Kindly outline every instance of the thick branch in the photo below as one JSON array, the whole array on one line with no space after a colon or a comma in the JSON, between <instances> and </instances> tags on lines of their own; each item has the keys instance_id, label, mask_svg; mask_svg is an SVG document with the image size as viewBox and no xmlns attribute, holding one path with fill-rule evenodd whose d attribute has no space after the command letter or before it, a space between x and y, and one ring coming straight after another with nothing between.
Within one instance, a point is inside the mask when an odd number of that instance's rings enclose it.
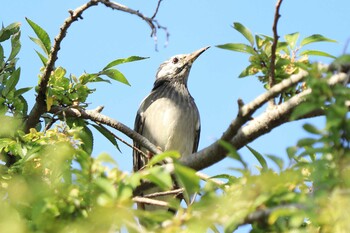
<instances>
[{"instance_id":1,"label":"thick branch","mask_svg":"<svg viewBox=\"0 0 350 233\"><path fill-rule=\"evenodd\" d=\"M50 111L51 113L59 115L63 114L67 117L74 117L78 118L87 119L107 125L123 133L129 137L133 139L139 143L148 150L155 154L163 153L146 138L139 134L122 123L116 120L106 116L102 114L97 110L87 110L72 108L65 108L61 107L53 106Z\"/></svg>"},{"instance_id":2,"label":"thick branch","mask_svg":"<svg viewBox=\"0 0 350 233\"><path fill-rule=\"evenodd\" d=\"M229 141L237 150L241 148L245 145L259 137L269 132L276 127L290 121L290 116L294 109L301 103L305 101L305 97L311 93L311 89L308 89L293 97L286 102L272 108L263 113L259 116L255 118L246 125L240 128L233 138ZM196 170L200 170L212 165L225 158L227 153L225 149L221 147L218 140L209 146L195 153L190 156L182 157L181 161L183 165L188 166ZM347 76L344 72L331 77L328 83L329 85L333 85L337 83L343 83ZM279 85L278 83L275 87Z\"/></svg>"}]
</instances>

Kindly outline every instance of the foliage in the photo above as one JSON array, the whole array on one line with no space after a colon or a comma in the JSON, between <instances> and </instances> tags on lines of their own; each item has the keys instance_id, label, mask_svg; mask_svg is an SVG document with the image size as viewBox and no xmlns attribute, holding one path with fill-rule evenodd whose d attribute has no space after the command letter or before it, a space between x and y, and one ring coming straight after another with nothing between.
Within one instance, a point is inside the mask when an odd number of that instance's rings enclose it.
<instances>
[{"instance_id":1,"label":"foliage","mask_svg":"<svg viewBox=\"0 0 350 233\"><path fill-rule=\"evenodd\" d=\"M308 70L309 74L306 84L296 86L280 95L284 101L307 87L313 88L307 101L300 105L293 115L294 119L316 109L323 109L326 117L325 127L321 129L306 123L303 128L313 136L301 139L295 146L287 148L288 164L279 156L262 154L248 146L260 165L257 173L252 171L237 151L227 142L220 143L228 152L228 157L240 163L240 167L232 168L242 175L223 174L201 181L194 170L180 164L177 160L180 155L176 152L167 152L153 157L150 163L142 170L131 174L120 170L116 161L105 153L92 158L93 136L89 126L97 128L100 133L117 146L114 136L103 126L80 119L53 115L48 111L55 106L85 109L88 105L86 100L94 90L87 86L94 82L111 82L106 77L128 85L127 79L114 67L121 64L144 59L136 56L116 60L109 63L99 72L77 76L70 74L62 67L57 67L51 72L46 95L48 112L43 115L45 129L38 127L25 133L23 129L24 120L27 116L27 103L23 95L31 88L17 88L20 72L16 65L20 44L20 23L14 23L0 30L0 79L1 83L0 110L0 194L0 228L10 232L113 232L125 231L134 232L199 232L216 231L231 232L245 224L251 224L253 232L349 232L349 212L345 207L350 204L349 193L350 124L348 114L348 99L350 95L348 87L340 84L330 87L327 81L334 72L341 71L348 63L346 59L337 58L331 70L322 69L308 60L308 55L331 56L323 51L305 50L299 53L302 47L311 43L331 40L318 34L304 38L297 47L298 33L286 35L285 42L277 42L275 77L277 83L302 69ZM273 38L265 35L254 35L240 23L235 23L233 27L248 40L249 44L225 44L218 47L250 54L250 65L241 73L240 77L257 74L266 87L269 75ZM176 216L167 210L145 211L135 208L135 196L142 181L149 182L165 191L173 187L173 178L185 189L183 195L187 205L174 198L168 205L177 211ZM30 38L42 49L43 53L36 51L45 68L50 57L52 47L49 35L38 24L26 19L38 38ZM156 165L166 158L173 159L174 165L172 173L163 166ZM4 44L10 42L10 54L5 57ZM271 162L279 168L274 170ZM138 219L145 225L139 225Z\"/></svg>"},{"instance_id":2,"label":"foliage","mask_svg":"<svg viewBox=\"0 0 350 233\"><path fill-rule=\"evenodd\" d=\"M335 41L318 34L311 35L301 40L299 47L297 44L300 34L297 32L283 36L286 41L278 41L276 48L276 56L274 70L275 85L290 76L299 72L299 69L306 69L309 64L310 66L309 56L312 55L335 58L335 57L325 52L316 50L303 50L304 46L318 42L335 42ZM274 38L266 35L258 34L254 36L253 35L250 30L240 23L235 22L233 28L243 35L248 40L249 44L237 43L230 43L216 46L220 48L243 53L246 53L250 55L249 60L250 64L242 71L239 77L243 78L248 76L257 75L258 79L263 83L266 89L270 88L268 81L271 74L271 67L272 47ZM301 85L297 85L282 93L279 97L281 102L290 98L296 94L300 93L305 87Z\"/></svg>"}]
</instances>

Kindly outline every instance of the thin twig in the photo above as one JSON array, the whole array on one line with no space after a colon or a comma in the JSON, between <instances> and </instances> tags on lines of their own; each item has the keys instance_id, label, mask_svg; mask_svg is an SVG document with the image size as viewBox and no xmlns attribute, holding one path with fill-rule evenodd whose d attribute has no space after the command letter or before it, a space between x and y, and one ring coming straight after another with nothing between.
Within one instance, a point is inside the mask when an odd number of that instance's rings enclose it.
<instances>
[{"instance_id":1,"label":"thin twig","mask_svg":"<svg viewBox=\"0 0 350 233\"><path fill-rule=\"evenodd\" d=\"M274 19L272 30L273 30L273 43L271 49L271 59L270 63L269 80L269 87L272 88L275 84L275 69L276 51L279 37L277 31L277 27L278 21L281 15L280 16L279 10L280 12L280 7L282 3L283 0L278 0L276 6L275 14ZM271 99L270 103L271 105L275 105L274 99Z\"/></svg>"},{"instance_id":2,"label":"thin twig","mask_svg":"<svg viewBox=\"0 0 350 233\"><path fill-rule=\"evenodd\" d=\"M159 200L137 196L135 197L133 197L132 200L137 203L144 204L159 206L164 207L169 207L169 204L167 202Z\"/></svg>"},{"instance_id":3,"label":"thin twig","mask_svg":"<svg viewBox=\"0 0 350 233\"><path fill-rule=\"evenodd\" d=\"M158 0L157 6L155 11L152 17L150 18L153 19L154 19L158 13L159 8L162 1L163 0Z\"/></svg>"},{"instance_id":4,"label":"thin twig","mask_svg":"<svg viewBox=\"0 0 350 233\"><path fill-rule=\"evenodd\" d=\"M103 125L99 122L94 122L97 124L102 128L107 131L115 138L129 147L146 157L148 156L143 152L143 151L129 143L120 137L115 134L110 130Z\"/></svg>"},{"instance_id":5,"label":"thin twig","mask_svg":"<svg viewBox=\"0 0 350 233\"><path fill-rule=\"evenodd\" d=\"M145 195L143 195L143 197L148 198L152 198L161 196L176 195L180 194L184 192L184 188L178 188L180 189L169 190L171 191L157 192Z\"/></svg>"}]
</instances>

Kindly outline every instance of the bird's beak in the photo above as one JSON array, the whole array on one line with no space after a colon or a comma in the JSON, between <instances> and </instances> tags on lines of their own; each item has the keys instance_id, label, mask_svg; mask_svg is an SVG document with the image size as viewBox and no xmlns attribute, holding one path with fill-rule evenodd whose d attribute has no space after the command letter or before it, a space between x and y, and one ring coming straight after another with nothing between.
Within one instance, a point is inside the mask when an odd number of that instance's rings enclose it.
<instances>
[{"instance_id":1,"label":"bird's beak","mask_svg":"<svg viewBox=\"0 0 350 233\"><path fill-rule=\"evenodd\" d=\"M205 51L210 48L210 46L206 46L208 47L205 47L195 51L187 56L186 59L186 63L190 64L191 66L193 62Z\"/></svg>"}]
</instances>

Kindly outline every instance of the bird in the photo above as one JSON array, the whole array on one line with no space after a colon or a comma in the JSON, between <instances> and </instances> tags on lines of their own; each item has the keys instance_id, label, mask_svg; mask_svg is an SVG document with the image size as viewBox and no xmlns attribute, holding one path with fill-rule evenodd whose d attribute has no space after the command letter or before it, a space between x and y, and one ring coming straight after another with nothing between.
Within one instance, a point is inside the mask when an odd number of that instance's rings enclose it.
<instances>
[{"instance_id":1,"label":"bird","mask_svg":"<svg viewBox=\"0 0 350 233\"><path fill-rule=\"evenodd\" d=\"M146 138L161 150L166 151L174 150L179 152L181 156L188 156L197 151L199 142L201 125L199 112L194 100L188 89L187 83L192 65L197 58L210 47L209 46L197 50L189 54L180 54L172 57L161 64L158 69L153 87L150 94L144 98L140 105L135 118L134 130ZM136 150L133 150L133 168L134 172L141 170L145 167L153 155L134 140L134 147L142 151L143 154ZM146 210L163 209L152 205L139 204L138 208ZM154 188L144 191L143 195L161 191ZM167 197L158 197L157 200L165 200Z\"/></svg>"}]
</instances>

